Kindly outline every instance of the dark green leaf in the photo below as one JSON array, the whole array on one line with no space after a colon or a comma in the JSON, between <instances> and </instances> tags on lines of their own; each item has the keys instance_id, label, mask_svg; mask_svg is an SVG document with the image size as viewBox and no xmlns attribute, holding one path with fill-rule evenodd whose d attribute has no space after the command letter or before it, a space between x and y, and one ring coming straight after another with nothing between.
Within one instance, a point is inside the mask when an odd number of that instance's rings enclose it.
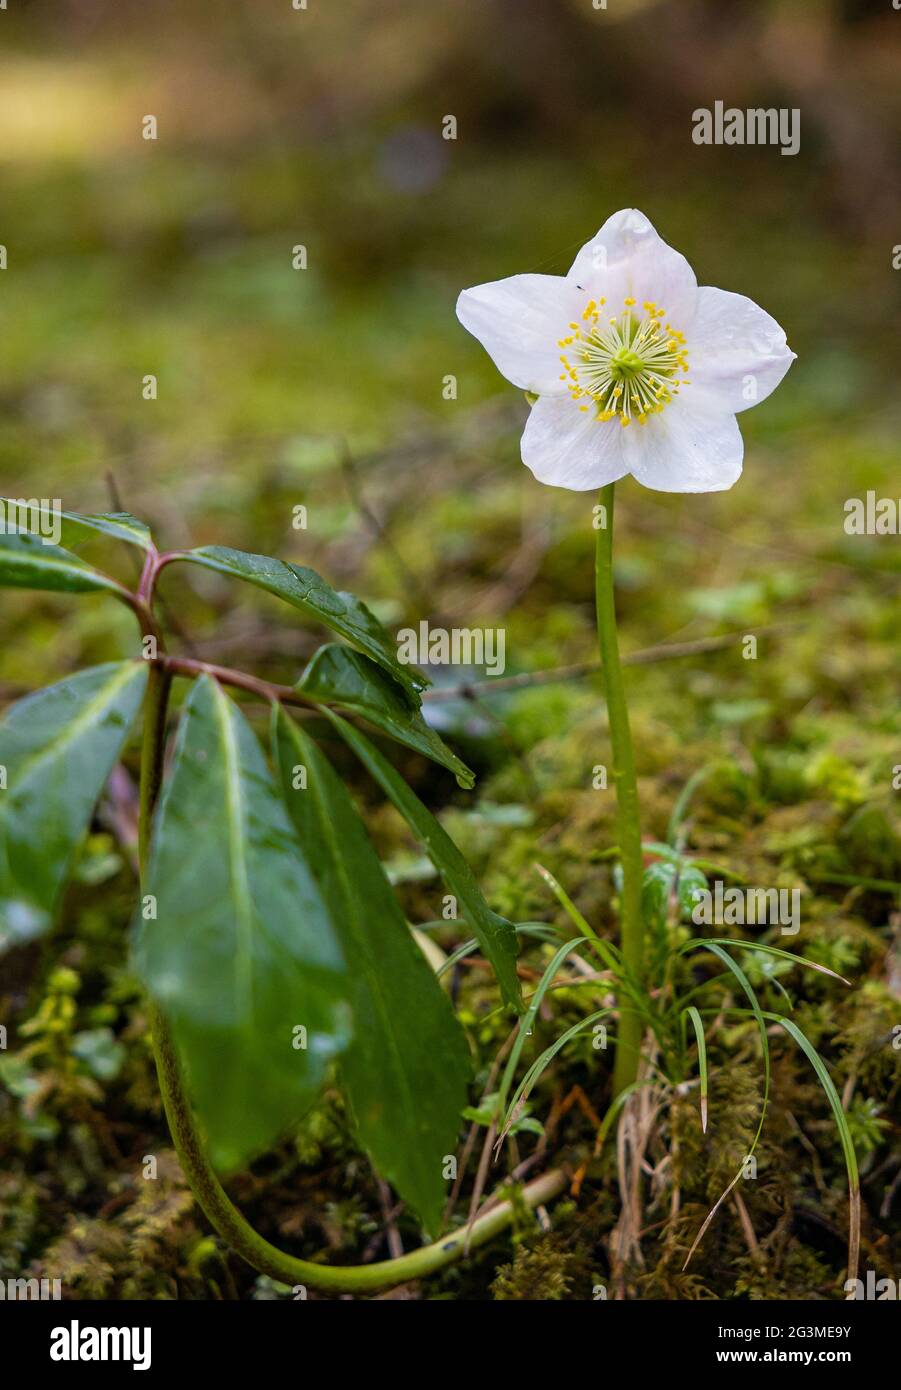
<instances>
[{"instance_id":1,"label":"dark green leaf","mask_svg":"<svg viewBox=\"0 0 901 1390\"><path fill-rule=\"evenodd\" d=\"M400 664L391 637L363 602L351 594L336 591L313 570L274 558L218 546L208 546L185 552L184 559L244 580L286 601L366 653L401 684L414 705L419 703L419 691L429 683L414 666Z\"/></svg>"},{"instance_id":2,"label":"dark green leaf","mask_svg":"<svg viewBox=\"0 0 901 1390\"><path fill-rule=\"evenodd\" d=\"M340 1064L362 1140L379 1171L418 1212L428 1230L436 1234L448 1189L442 1169L444 1157L454 1152L470 1073L468 1046L448 1000L411 933L346 789L315 743L278 710L273 733L274 753L286 804L328 906L348 963L353 987L354 1038ZM306 786L293 785L302 776Z\"/></svg>"},{"instance_id":3,"label":"dark green leaf","mask_svg":"<svg viewBox=\"0 0 901 1390\"><path fill-rule=\"evenodd\" d=\"M156 920L139 915L135 951L137 970L169 1020L187 1069L189 1085L208 1135L214 1163L225 1172L241 1165L295 1123L314 1100L329 1062L349 1041L348 981L342 955L321 896L303 856L258 743L242 714L210 677L202 677L191 690L179 731L173 771L156 816L144 894L155 898Z\"/></svg>"},{"instance_id":4,"label":"dark green leaf","mask_svg":"<svg viewBox=\"0 0 901 1390\"><path fill-rule=\"evenodd\" d=\"M39 934L51 924L54 909L75 850L86 829L95 803L125 740L143 694L148 669L144 662L122 662L93 667L13 704L0 725L0 764L5 769L6 787L0 791L0 949Z\"/></svg>"},{"instance_id":5,"label":"dark green leaf","mask_svg":"<svg viewBox=\"0 0 901 1390\"><path fill-rule=\"evenodd\" d=\"M329 712L332 722L410 826L458 903L483 952L493 965L504 999L519 1012L524 1008L516 968L517 941L514 926L487 905L468 865L452 839L396 771L363 734L346 721Z\"/></svg>"},{"instance_id":6,"label":"dark green leaf","mask_svg":"<svg viewBox=\"0 0 901 1390\"><path fill-rule=\"evenodd\" d=\"M143 522L127 513L84 515L62 511L62 540L68 547L86 540L91 532L98 532L115 539L132 544L146 551L152 549L153 543L149 527Z\"/></svg>"},{"instance_id":7,"label":"dark green leaf","mask_svg":"<svg viewBox=\"0 0 901 1390\"><path fill-rule=\"evenodd\" d=\"M145 550L151 549L153 543L148 526L128 513L92 514L84 515L42 506L38 502L33 505L26 499L3 499L0 506L4 507L8 525L13 518L18 531L52 535L52 528L58 523L60 527L60 542L68 547L84 541L93 532L98 532L135 545Z\"/></svg>"},{"instance_id":8,"label":"dark green leaf","mask_svg":"<svg viewBox=\"0 0 901 1390\"><path fill-rule=\"evenodd\" d=\"M95 570L79 558L62 548L43 541L39 536L27 532L8 531L0 533L0 587L8 587L73 592L104 590L123 593L122 587L113 580Z\"/></svg>"},{"instance_id":9,"label":"dark green leaf","mask_svg":"<svg viewBox=\"0 0 901 1390\"><path fill-rule=\"evenodd\" d=\"M396 682L366 656L340 644L326 644L317 651L296 687L304 695L324 703L331 703L363 716L386 734L450 770L463 788L470 788L474 785L475 776L425 721L420 711L413 708Z\"/></svg>"}]
</instances>

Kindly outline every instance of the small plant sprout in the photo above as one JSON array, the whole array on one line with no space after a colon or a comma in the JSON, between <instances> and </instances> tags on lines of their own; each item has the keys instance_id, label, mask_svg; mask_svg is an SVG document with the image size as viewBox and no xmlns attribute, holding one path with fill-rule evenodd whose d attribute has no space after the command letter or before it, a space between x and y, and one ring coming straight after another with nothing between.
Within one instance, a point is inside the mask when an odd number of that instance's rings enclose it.
<instances>
[{"instance_id":1,"label":"small plant sprout","mask_svg":"<svg viewBox=\"0 0 901 1390\"><path fill-rule=\"evenodd\" d=\"M597 1152L616 1117L625 1117L638 1090L651 1094L644 1113L653 1113L696 1084L700 1127L707 1132L711 1062L706 1029L720 1030L726 1018L744 1018L756 1032L764 1070L763 1105L750 1153L702 1226L688 1260L725 1197L735 1188L761 1137L770 1089L770 1032L780 1027L810 1060L832 1111L846 1164L850 1197L849 1278L856 1274L859 1239L859 1184L853 1141L838 1095L821 1057L791 1019L763 1010L735 951L824 972L824 967L766 944L721 937L690 937L685 927L709 871L735 876L685 852L683 823L688 803L708 771L700 769L677 802L665 844L642 843L632 738L618 646L613 583L614 483L630 474L647 488L678 493L728 490L740 477L744 450L736 414L766 398L779 384L794 359L780 325L747 297L698 284L688 261L663 241L643 213L628 208L614 214L582 249L565 277L528 273L465 290L456 304L459 321L482 343L503 375L526 393L532 405L521 443L522 459L540 482L577 491L597 489L595 590L598 641L603 672L617 802L620 943L601 939L547 869L538 870L578 933L556 951L537 985L501 1078L494 1120L501 1141L512 1129L539 1077L563 1045L611 1014L609 1007L589 1014L539 1055L516 1088L513 1077L529 1024L565 960L576 948L597 956L604 981L617 1002L612 1014L614 1055L611 1104L598 1129ZM724 968L700 983L686 964L702 951ZM642 1158L634 1154L635 1180L622 1176L623 1190L638 1188ZM714 1006L710 990L728 991Z\"/></svg>"}]
</instances>

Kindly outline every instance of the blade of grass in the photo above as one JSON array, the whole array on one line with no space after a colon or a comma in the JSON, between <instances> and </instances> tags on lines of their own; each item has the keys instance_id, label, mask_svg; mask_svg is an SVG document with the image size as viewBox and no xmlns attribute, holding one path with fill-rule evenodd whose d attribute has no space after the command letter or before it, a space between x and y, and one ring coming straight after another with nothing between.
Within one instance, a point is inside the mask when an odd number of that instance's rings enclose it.
<instances>
[{"instance_id":1,"label":"blade of grass","mask_svg":"<svg viewBox=\"0 0 901 1390\"><path fill-rule=\"evenodd\" d=\"M520 1103L524 1102L547 1066L568 1041L603 1017L609 1015L613 1010L608 1007L595 1012L570 1027L547 1048L531 1066L517 1088L506 1110L501 1131L498 1138L498 1144L502 1141L514 1119Z\"/></svg>"},{"instance_id":2,"label":"blade of grass","mask_svg":"<svg viewBox=\"0 0 901 1390\"><path fill-rule=\"evenodd\" d=\"M536 863L533 867L560 903L576 927L598 947L609 951L612 949L598 935L572 901L553 874L543 866Z\"/></svg>"},{"instance_id":3,"label":"blade of grass","mask_svg":"<svg viewBox=\"0 0 901 1390\"><path fill-rule=\"evenodd\" d=\"M809 874L815 881L843 886L861 887L868 890L890 893L901 893L901 883L894 881L849 874L820 873L814 871Z\"/></svg>"},{"instance_id":4,"label":"blade of grass","mask_svg":"<svg viewBox=\"0 0 901 1390\"><path fill-rule=\"evenodd\" d=\"M753 1155L762 1132L768 1106L771 1072L769 1046L764 1016L752 986L741 968L716 941L698 939L685 945L682 950L692 946L696 949L706 948L725 964L734 976L751 1004L751 1009L757 1023L763 1048L765 1081L764 1094L759 1123L749 1152L735 1176L709 1212L697 1234L681 1269L686 1269L692 1257L720 1207L741 1178L747 1158Z\"/></svg>"},{"instance_id":5,"label":"blade of grass","mask_svg":"<svg viewBox=\"0 0 901 1390\"><path fill-rule=\"evenodd\" d=\"M498 1116L502 1113L506 1104L506 1100L526 1039L530 1032L546 992L562 963L570 952L583 944L586 938L581 936L564 943L553 955L527 1005L525 1013L520 1017L517 1032L503 1076L498 1094L497 1107Z\"/></svg>"},{"instance_id":6,"label":"blade of grass","mask_svg":"<svg viewBox=\"0 0 901 1390\"><path fill-rule=\"evenodd\" d=\"M708 1116L708 1070L706 1044L702 1019L696 1007L690 1005L683 1011L692 1023L697 1041L700 1073L700 1090L701 1098L700 1105L702 1132L706 1133Z\"/></svg>"},{"instance_id":7,"label":"blade of grass","mask_svg":"<svg viewBox=\"0 0 901 1390\"><path fill-rule=\"evenodd\" d=\"M478 949L479 945L478 941L474 938L455 949L435 972L437 978L439 979L460 961Z\"/></svg>"},{"instance_id":8,"label":"blade of grass","mask_svg":"<svg viewBox=\"0 0 901 1390\"><path fill-rule=\"evenodd\" d=\"M846 1167L849 1189L849 1216L848 1281L856 1279L859 1259L860 1229L860 1194L859 1173L852 1135L838 1093L825 1064L814 1046L798 1026L792 1020L767 1012L764 1016L780 1026L789 1034L805 1054L812 1065L829 1103L838 1131Z\"/></svg>"},{"instance_id":9,"label":"blade of grass","mask_svg":"<svg viewBox=\"0 0 901 1390\"><path fill-rule=\"evenodd\" d=\"M438 979L460 961L478 949L480 944L476 938L472 938L455 949L446 959L436 973ZM514 927L517 935L530 936L542 940L553 942L559 934L548 927L547 923L522 923ZM442 919L424 926L418 926L416 930L446 928L448 924L446 920Z\"/></svg>"},{"instance_id":10,"label":"blade of grass","mask_svg":"<svg viewBox=\"0 0 901 1390\"><path fill-rule=\"evenodd\" d=\"M852 983L834 971L814 961L766 944L726 938L693 938L679 949L679 955L690 949L696 949L706 946L730 946L744 950L757 951L788 960L796 964L800 964L838 980L850 988Z\"/></svg>"},{"instance_id":11,"label":"blade of grass","mask_svg":"<svg viewBox=\"0 0 901 1390\"><path fill-rule=\"evenodd\" d=\"M737 882L743 882L743 876L725 866L721 866L705 858L700 858L692 853L685 854L673 848L664 842L650 841L645 840L642 847L645 852L679 866L688 865L731 879Z\"/></svg>"},{"instance_id":12,"label":"blade of grass","mask_svg":"<svg viewBox=\"0 0 901 1390\"><path fill-rule=\"evenodd\" d=\"M555 926L551 923L543 922L528 922L516 924L516 933L551 942L559 938L563 933L562 929Z\"/></svg>"},{"instance_id":13,"label":"blade of grass","mask_svg":"<svg viewBox=\"0 0 901 1390\"><path fill-rule=\"evenodd\" d=\"M644 993L636 983L632 974L627 968L623 957L618 947L600 937L590 926L553 875L540 864L535 864L536 870L577 927L589 935L591 941L605 965L614 975L624 990L638 1006L637 1012L643 1013Z\"/></svg>"},{"instance_id":14,"label":"blade of grass","mask_svg":"<svg viewBox=\"0 0 901 1390\"><path fill-rule=\"evenodd\" d=\"M698 787L714 772L719 764L711 763L696 770L689 778L678 797L671 814L667 829L667 840L672 846L676 845L679 828L685 818L690 801Z\"/></svg>"}]
</instances>

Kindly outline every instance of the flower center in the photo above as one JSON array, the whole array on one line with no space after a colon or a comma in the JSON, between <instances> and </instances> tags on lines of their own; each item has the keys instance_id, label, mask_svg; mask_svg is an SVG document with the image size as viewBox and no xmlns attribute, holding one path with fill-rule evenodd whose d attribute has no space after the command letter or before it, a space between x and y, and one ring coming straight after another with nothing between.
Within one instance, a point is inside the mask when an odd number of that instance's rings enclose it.
<instances>
[{"instance_id":1,"label":"flower center","mask_svg":"<svg viewBox=\"0 0 901 1390\"><path fill-rule=\"evenodd\" d=\"M601 312L606 300L589 301L582 315L582 323L570 323L570 334L558 342L564 352L560 359L565 369L561 376L582 411L594 411L599 422L619 418L624 428L634 419L644 426L649 415L660 412L677 395L682 385L687 385L688 357L685 336L663 321L665 311L649 300L643 304L644 314L634 312L636 301L627 297L621 316L602 319Z\"/></svg>"}]
</instances>

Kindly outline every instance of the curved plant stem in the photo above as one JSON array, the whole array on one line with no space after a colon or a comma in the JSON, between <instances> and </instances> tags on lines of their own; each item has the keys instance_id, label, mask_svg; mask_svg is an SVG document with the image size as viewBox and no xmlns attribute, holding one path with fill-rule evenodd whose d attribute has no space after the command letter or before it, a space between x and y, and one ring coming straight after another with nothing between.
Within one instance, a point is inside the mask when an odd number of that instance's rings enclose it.
<instances>
[{"instance_id":1,"label":"curved plant stem","mask_svg":"<svg viewBox=\"0 0 901 1390\"><path fill-rule=\"evenodd\" d=\"M596 600L598 643L602 663L613 758L613 777L617 794L618 834L623 874L621 913L621 944L624 960L636 981L642 982L644 978L642 905L641 896L643 866L638 798L633 749L617 639L612 556L614 501L614 483L601 489L599 501L604 510L600 515L603 525L598 524L596 550ZM642 1030L641 1016L637 1013L624 1011L620 1021L614 1068L614 1095L618 1094L636 1081Z\"/></svg>"},{"instance_id":2,"label":"curved plant stem","mask_svg":"<svg viewBox=\"0 0 901 1390\"><path fill-rule=\"evenodd\" d=\"M229 1199L211 1165L195 1120L171 1030L165 1016L151 999L149 1011L157 1072L166 1115L181 1165L196 1200L215 1229L235 1252L260 1272L293 1287L300 1285L328 1292L368 1293L428 1275L459 1260L469 1249L491 1239L513 1221L516 1206L512 1199L497 1202L472 1224L436 1242L395 1259L358 1267L322 1266L293 1256L272 1245L254 1230ZM153 809L162 780L166 715L172 671L160 662L151 664L146 698L141 772L139 849L142 879L146 879ZM553 1199L566 1187L566 1175L557 1168L524 1186L518 1199L531 1209Z\"/></svg>"},{"instance_id":3,"label":"curved plant stem","mask_svg":"<svg viewBox=\"0 0 901 1390\"><path fill-rule=\"evenodd\" d=\"M242 671L190 658L163 655L160 660L171 673L193 679L206 674L213 676L219 683L235 687L256 695L261 699L314 708L320 703L302 694L291 687L265 681Z\"/></svg>"}]
</instances>

